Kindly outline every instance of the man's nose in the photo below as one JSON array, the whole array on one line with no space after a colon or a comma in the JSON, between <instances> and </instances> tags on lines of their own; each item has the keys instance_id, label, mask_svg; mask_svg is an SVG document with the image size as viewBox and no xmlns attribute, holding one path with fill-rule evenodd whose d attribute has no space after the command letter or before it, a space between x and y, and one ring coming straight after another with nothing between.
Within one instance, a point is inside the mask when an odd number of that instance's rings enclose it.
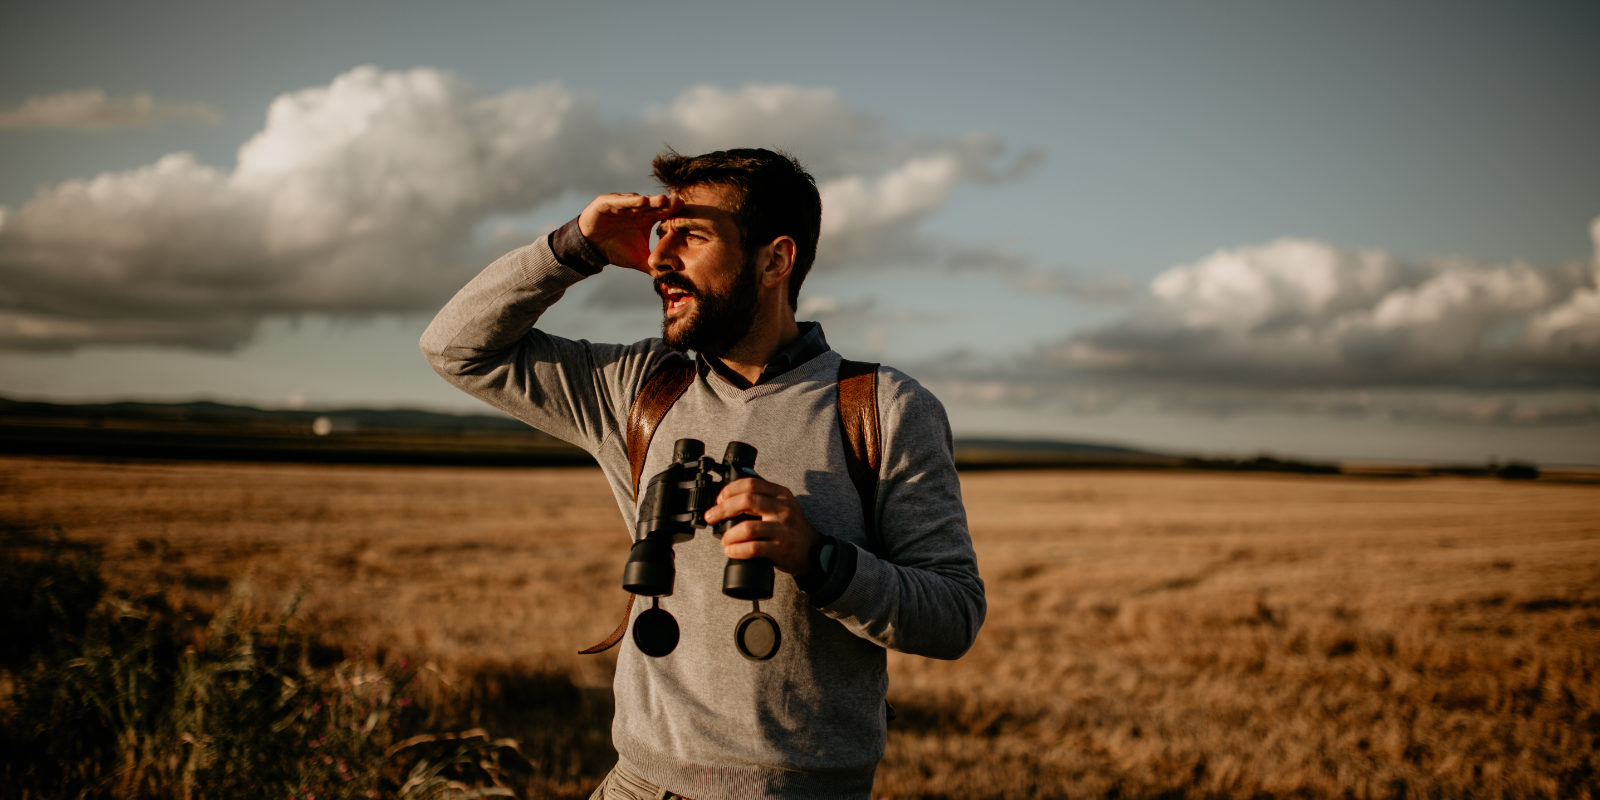
<instances>
[{"instance_id":1,"label":"man's nose","mask_svg":"<svg viewBox=\"0 0 1600 800\"><path fill-rule=\"evenodd\" d=\"M676 245L673 234L669 233L660 238L648 256L646 264L652 275L656 275L681 269L682 265L676 254Z\"/></svg>"}]
</instances>

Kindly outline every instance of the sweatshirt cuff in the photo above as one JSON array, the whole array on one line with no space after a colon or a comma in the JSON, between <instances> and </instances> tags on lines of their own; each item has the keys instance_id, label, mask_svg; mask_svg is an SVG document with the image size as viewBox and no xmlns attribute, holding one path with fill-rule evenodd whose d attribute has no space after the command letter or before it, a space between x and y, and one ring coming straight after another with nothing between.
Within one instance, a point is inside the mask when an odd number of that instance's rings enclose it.
<instances>
[{"instance_id":1,"label":"sweatshirt cuff","mask_svg":"<svg viewBox=\"0 0 1600 800\"><path fill-rule=\"evenodd\" d=\"M607 259L583 236L579 228L578 218L574 217L571 221L552 232L549 236L548 244L555 258L562 264L586 276L592 276L599 273L607 263Z\"/></svg>"},{"instance_id":2,"label":"sweatshirt cuff","mask_svg":"<svg viewBox=\"0 0 1600 800\"><path fill-rule=\"evenodd\" d=\"M807 580L797 582L806 593L812 606L820 609L831 604L840 598L853 580L856 570L859 550L854 546L843 542L838 542L834 551L832 562L827 573L821 576L814 576Z\"/></svg>"}]
</instances>

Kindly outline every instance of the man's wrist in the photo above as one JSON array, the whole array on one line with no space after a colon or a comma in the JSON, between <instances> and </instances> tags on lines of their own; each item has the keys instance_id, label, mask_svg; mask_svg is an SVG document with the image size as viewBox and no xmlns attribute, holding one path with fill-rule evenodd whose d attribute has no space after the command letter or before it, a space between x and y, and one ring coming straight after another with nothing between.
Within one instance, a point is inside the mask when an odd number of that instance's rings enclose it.
<instances>
[{"instance_id":1,"label":"man's wrist","mask_svg":"<svg viewBox=\"0 0 1600 800\"><path fill-rule=\"evenodd\" d=\"M554 256L560 263L587 276L598 274L609 261L581 232L578 218L576 217L551 233L548 242Z\"/></svg>"},{"instance_id":2,"label":"man's wrist","mask_svg":"<svg viewBox=\"0 0 1600 800\"><path fill-rule=\"evenodd\" d=\"M859 549L855 546L827 536L827 541L832 542L831 557L825 571L819 571L797 579L797 583L806 593L811 606L821 609L839 599L855 579ZM819 544L816 548L817 559L821 559L823 549Z\"/></svg>"},{"instance_id":3,"label":"man's wrist","mask_svg":"<svg viewBox=\"0 0 1600 800\"><path fill-rule=\"evenodd\" d=\"M830 572L837 546L837 541L829 536L819 535L815 540L809 550L807 558L806 569L803 574L809 582L819 584L823 581Z\"/></svg>"},{"instance_id":4,"label":"man's wrist","mask_svg":"<svg viewBox=\"0 0 1600 800\"><path fill-rule=\"evenodd\" d=\"M810 595L813 603L820 607L837 598L853 575L854 561L848 558L851 549L830 536L819 536L808 552L807 571L795 577L799 587ZM850 575L843 575L845 561L850 561Z\"/></svg>"}]
</instances>

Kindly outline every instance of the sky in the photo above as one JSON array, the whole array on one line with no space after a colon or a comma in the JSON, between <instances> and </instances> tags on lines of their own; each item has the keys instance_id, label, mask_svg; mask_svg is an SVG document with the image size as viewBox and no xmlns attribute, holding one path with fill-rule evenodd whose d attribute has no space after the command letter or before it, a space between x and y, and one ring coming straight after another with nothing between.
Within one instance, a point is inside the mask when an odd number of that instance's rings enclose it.
<instances>
[{"instance_id":1,"label":"sky","mask_svg":"<svg viewBox=\"0 0 1600 800\"><path fill-rule=\"evenodd\" d=\"M432 374L416 347L431 314L488 261L561 225L600 191L653 191L647 164L654 153L765 145L793 153L815 174L824 198L823 242L799 308L846 357L891 363L930 387L946 405L956 437L1060 438L1206 455L1600 464L1600 4L1588 2L746 3L85 3L23 3L0 29L0 396L59 401L208 399L271 408L410 407L466 412L488 411ZM659 333L660 303L638 273L612 268L574 288L540 323L558 336L629 342Z\"/></svg>"}]
</instances>

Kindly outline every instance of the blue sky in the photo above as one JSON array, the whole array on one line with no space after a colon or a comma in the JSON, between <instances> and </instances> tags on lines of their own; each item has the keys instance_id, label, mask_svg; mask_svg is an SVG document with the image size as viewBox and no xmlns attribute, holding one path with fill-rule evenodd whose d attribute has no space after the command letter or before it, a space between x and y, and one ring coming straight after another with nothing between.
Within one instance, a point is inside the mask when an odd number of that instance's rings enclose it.
<instances>
[{"instance_id":1,"label":"blue sky","mask_svg":"<svg viewBox=\"0 0 1600 800\"><path fill-rule=\"evenodd\" d=\"M751 144L786 147L814 169L826 197L823 255L802 296L803 315L821 320L838 350L906 368L944 398L958 435L1050 436L1208 453L1600 463L1600 233L1599 8L1590 3L919 3L259 4L61 2L14 10L0 41L0 395L56 400L207 398L273 407L402 406L478 411L426 369L414 345L431 312L487 259L564 221L601 189L648 191L647 158L665 144L687 151ZM573 291L546 320L551 331L589 339L632 340L656 333L660 308L637 275L605 274Z\"/></svg>"}]
</instances>

